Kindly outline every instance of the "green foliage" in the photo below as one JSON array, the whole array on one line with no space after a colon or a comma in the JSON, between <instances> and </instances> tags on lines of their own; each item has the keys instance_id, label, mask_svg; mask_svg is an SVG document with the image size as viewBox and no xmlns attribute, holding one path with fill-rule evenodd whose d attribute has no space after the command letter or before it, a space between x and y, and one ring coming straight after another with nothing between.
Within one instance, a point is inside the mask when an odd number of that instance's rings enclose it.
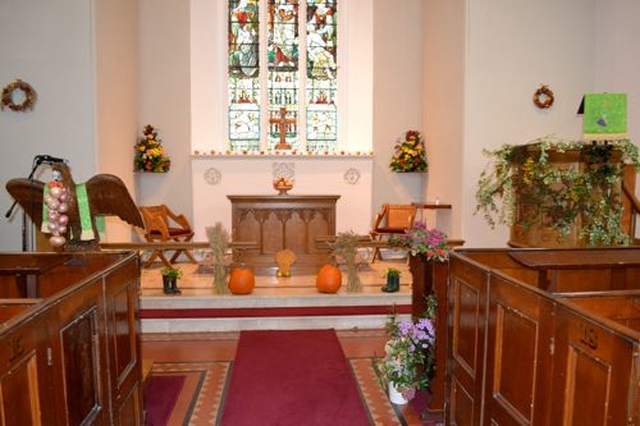
<instances>
[{"instance_id":1,"label":"green foliage","mask_svg":"<svg viewBox=\"0 0 640 426\"><path fill-rule=\"evenodd\" d=\"M178 279L178 278L182 277L183 273L182 269L171 267L164 267L161 271L161 275L167 277L174 279Z\"/></svg>"},{"instance_id":2,"label":"green foliage","mask_svg":"<svg viewBox=\"0 0 640 426\"><path fill-rule=\"evenodd\" d=\"M401 272L399 269L393 268L387 268L385 271L384 275L387 277L399 277L401 276Z\"/></svg>"},{"instance_id":3,"label":"green foliage","mask_svg":"<svg viewBox=\"0 0 640 426\"><path fill-rule=\"evenodd\" d=\"M623 211L620 184L626 163L640 167L637 147L627 140L619 141L586 143L555 140L551 138L541 138L528 145L504 145L499 149L491 151L485 150L484 154L493 159L493 164L480 175L476 197L477 204L476 213L481 212L489 225L503 224L512 225L517 222L527 229L533 225L542 225L556 230L560 239L567 237L578 220L581 224L579 237L589 245L605 245L630 244L630 237L622 231L621 221ZM573 165L550 161L550 154L572 152L584 166L579 170Z\"/></svg>"}]
</instances>

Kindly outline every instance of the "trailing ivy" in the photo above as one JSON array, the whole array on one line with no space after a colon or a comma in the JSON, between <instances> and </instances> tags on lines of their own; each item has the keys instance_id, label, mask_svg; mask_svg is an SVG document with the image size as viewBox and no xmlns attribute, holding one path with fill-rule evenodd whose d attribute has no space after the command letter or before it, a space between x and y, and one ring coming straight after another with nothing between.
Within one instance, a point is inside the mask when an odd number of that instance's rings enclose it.
<instances>
[{"instance_id":1,"label":"trailing ivy","mask_svg":"<svg viewBox=\"0 0 640 426\"><path fill-rule=\"evenodd\" d=\"M637 147L628 140L587 143L557 140L550 137L544 137L525 145L505 145L495 150L483 150L484 154L493 160L489 167L481 173L476 194L477 207L476 213L481 212L489 225L493 228L498 224L512 225L516 222L528 229L533 225L541 225L556 230L560 239L567 238L577 221L581 223L579 238L588 245L618 245L631 243L630 236L623 232L621 222L623 211L620 183L622 179L625 165L631 164L640 169ZM550 159L556 153L573 155L577 161L563 163ZM582 166L579 170L577 159Z\"/></svg>"}]
</instances>

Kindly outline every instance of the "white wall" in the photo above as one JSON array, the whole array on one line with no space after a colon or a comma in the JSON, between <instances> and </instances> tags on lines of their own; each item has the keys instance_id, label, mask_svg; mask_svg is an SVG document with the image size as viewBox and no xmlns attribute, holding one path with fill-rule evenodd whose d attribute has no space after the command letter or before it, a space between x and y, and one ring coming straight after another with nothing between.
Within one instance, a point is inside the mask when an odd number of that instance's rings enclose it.
<instances>
[{"instance_id":1,"label":"white wall","mask_svg":"<svg viewBox=\"0 0 640 426\"><path fill-rule=\"evenodd\" d=\"M505 143L522 144L540 136L551 134L575 140L580 138L582 121L576 114L583 93L593 90L596 64L596 0L542 0L527 2L514 2L510 0L473 0L467 2L467 37L465 79L465 128L464 153L459 166L463 170L464 212L462 235L468 246L504 246L508 239L508 228L504 226L491 230L480 215L473 215L476 206L475 195L478 177L489 161L482 154L482 148L496 148ZM539 110L532 102L532 95L541 84L547 84L556 96L554 106L547 110Z\"/></svg>"},{"instance_id":2,"label":"white wall","mask_svg":"<svg viewBox=\"0 0 640 426\"><path fill-rule=\"evenodd\" d=\"M139 205L167 204L173 211L185 214L188 218L192 218L192 205L190 147L191 134L190 129L191 112L190 97L190 0L138 0L139 6L140 47L139 54L139 118L137 138L142 137L142 127L147 124L153 125L157 130L167 153L171 159L171 170L165 174L138 173L135 177ZM132 140L128 161L133 161L132 150L136 140Z\"/></svg>"},{"instance_id":3,"label":"white wall","mask_svg":"<svg viewBox=\"0 0 640 426\"><path fill-rule=\"evenodd\" d=\"M273 195L277 193L272 184L274 177L274 164L285 163L294 173L294 188L289 192L296 195L340 195L336 209L336 232L353 231L359 234L368 234L370 227L371 208L372 160L369 156L356 157L338 156L315 158L271 155L252 158L244 158L240 156L196 157L193 161L193 190L198 196L194 198L194 228L196 232L195 241L206 241L205 228L220 222L230 231L232 227L231 220L231 204L226 195ZM350 170L352 174L350 181L346 175Z\"/></svg>"},{"instance_id":4,"label":"white wall","mask_svg":"<svg viewBox=\"0 0 640 426\"><path fill-rule=\"evenodd\" d=\"M462 224L465 211L463 201L464 195L468 190L463 184L464 169L463 158L465 135L465 113L464 109L465 91L466 27L466 10L464 2L450 1L428 0L425 4L423 19L425 35L424 48L424 126L427 132L430 162L430 171L428 183L424 189L424 199L429 200L439 199L442 203L452 204L451 212L441 211L451 226L443 231L448 233L451 238L463 238ZM441 227L440 223L427 223L429 227L436 226Z\"/></svg>"},{"instance_id":5,"label":"white wall","mask_svg":"<svg viewBox=\"0 0 640 426\"><path fill-rule=\"evenodd\" d=\"M394 146L408 130L420 130L424 136L430 168L434 166L431 150L432 146L432 130L423 124L423 52L422 48L423 32L422 14L424 0L376 0L373 5L374 17L373 48L373 136L375 157L373 175L373 211L378 212L382 203L405 204L414 201L424 201L424 185L430 174L411 174L390 172L389 166L394 150Z\"/></svg>"},{"instance_id":6,"label":"white wall","mask_svg":"<svg viewBox=\"0 0 640 426\"><path fill-rule=\"evenodd\" d=\"M638 49L634 46L640 38L640 2L633 0L598 0L596 10L596 43L594 51L596 65L594 91L601 92L623 92L628 94L628 129L630 138L635 144L640 144L640 56L633 53Z\"/></svg>"},{"instance_id":7,"label":"white wall","mask_svg":"<svg viewBox=\"0 0 640 426\"><path fill-rule=\"evenodd\" d=\"M122 179L135 200L135 186L132 162L129 157L140 131L138 127L138 11L137 2L129 0L100 0L95 2L95 53L94 58L96 65L96 135L98 158L98 172L114 174ZM131 239L131 226L116 217L108 217L107 222L107 232L106 241L127 241Z\"/></svg>"},{"instance_id":8,"label":"white wall","mask_svg":"<svg viewBox=\"0 0 640 426\"><path fill-rule=\"evenodd\" d=\"M0 87L4 87L12 81L18 78L32 85L39 96L33 111L21 113L8 110L0 111L0 133L2 141L0 151L0 181L4 182L14 177L28 177L33 159L36 154L47 154L68 159L76 182L81 182L92 176L96 169L94 86L92 15L93 2L69 0L1 0L0 8ZM0 221L0 249L7 251L21 251L21 211L18 207L8 222L4 217ZM3 190L0 196L0 211L4 214L12 204L12 198ZM50 172L44 172L37 175L46 181L50 178Z\"/></svg>"},{"instance_id":9,"label":"white wall","mask_svg":"<svg viewBox=\"0 0 640 426\"><path fill-rule=\"evenodd\" d=\"M468 0L462 3L431 0L403 0L401 8L395 0L347 0L373 15L371 63L372 67L372 131L362 136L372 138L376 155L372 170L373 204L436 197L454 204L454 237L464 238L469 246L501 246L508 240L506 226L492 232L480 216L474 216L476 182L487 161L480 151L507 143L524 143L533 138L551 133L575 139L581 134L581 119L575 115L581 94L588 91L620 91L629 93L629 131L633 140L639 133L640 58L632 53L639 35L640 4L635 0L579 0L514 2L509 0ZM190 0L139 0L140 51L125 49L136 25L126 18L136 13L125 0L4 0L0 2L0 86L18 77L32 84L40 96L33 112L0 111L1 154L0 179L28 175L34 155L45 153L70 159L76 181L82 181L99 171L114 172L127 180L132 158L132 147L147 122L157 126L175 167L168 175L136 175L140 203L165 202L191 215L191 126L190 13ZM422 126L430 156L429 185L387 172L392 144L406 129ZM20 215L15 213L10 221L0 220L0 250L20 250ZM549 111L538 110L530 100L538 85L547 83L556 95L556 103ZM6 194L0 198L0 212L7 211L13 200ZM136 56L140 64L137 91L133 76ZM115 26L120 34L101 40ZM116 58L118 66L109 68L107 59ZM422 48L423 31L428 40ZM355 34L365 39L370 33ZM215 25L209 31L223 31ZM131 117L137 114L135 127Z\"/></svg>"}]
</instances>

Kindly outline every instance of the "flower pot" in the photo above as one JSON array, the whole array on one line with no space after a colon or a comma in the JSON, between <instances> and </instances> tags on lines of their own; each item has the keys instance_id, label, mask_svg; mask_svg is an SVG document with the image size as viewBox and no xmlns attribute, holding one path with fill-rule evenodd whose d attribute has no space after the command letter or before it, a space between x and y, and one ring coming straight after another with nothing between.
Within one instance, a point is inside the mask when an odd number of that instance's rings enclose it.
<instances>
[{"instance_id":1,"label":"flower pot","mask_svg":"<svg viewBox=\"0 0 640 426\"><path fill-rule=\"evenodd\" d=\"M394 404L401 405L408 404L409 400L405 398L401 392L397 390L393 382L388 383L388 393L390 402Z\"/></svg>"},{"instance_id":2,"label":"flower pot","mask_svg":"<svg viewBox=\"0 0 640 426\"><path fill-rule=\"evenodd\" d=\"M386 285L382 287L382 291L387 292L395 292L399 291L400 285L400 276L396 275L388 275L387 278Z\"/></svg>"}]
</instances>

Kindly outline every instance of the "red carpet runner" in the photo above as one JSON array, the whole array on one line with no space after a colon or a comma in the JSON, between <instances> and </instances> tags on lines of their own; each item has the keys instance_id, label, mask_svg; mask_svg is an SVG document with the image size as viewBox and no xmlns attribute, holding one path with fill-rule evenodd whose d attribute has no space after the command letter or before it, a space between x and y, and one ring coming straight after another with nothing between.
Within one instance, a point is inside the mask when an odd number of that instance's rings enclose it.
<instances>
[{"instance_id":1,"label":"red carpet runner","mask_svg":"<svg viewBox=\"0 0 640 426\"><path fill-rule=\"evenodd\" d=\"M166 426L185 381L185 377L181 375L173 375L169 376L159 375L151 375L149 382L145 388L144 392L145 426Z\"/></svg>"},{"instance_id":2,"label":"red carpet runner","mask_svg":"<svg viewBox=\"0 0 640 426\"><path fill-rule=\"evenodd\" d=\"M364 405L348 362L345 357L334 330L280 330L276 331L243 331L240 336L237 353L223 406L221 426L253 426L257 425L304 426L349 426L370 425L371 421Z\"/></svg>"}]
</instances>

